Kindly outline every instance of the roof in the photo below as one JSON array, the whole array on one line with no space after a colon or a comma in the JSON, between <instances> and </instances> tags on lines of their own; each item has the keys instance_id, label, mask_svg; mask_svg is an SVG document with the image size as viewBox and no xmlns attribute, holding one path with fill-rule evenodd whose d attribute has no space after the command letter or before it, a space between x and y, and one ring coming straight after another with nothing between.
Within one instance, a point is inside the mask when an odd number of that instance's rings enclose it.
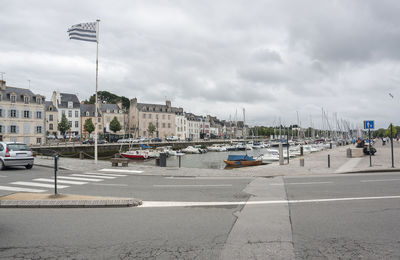
<instances>
[{"instance_id":1,"label":"roof","mask_svg":"<svg viewBox=\"0 0 400 260\"><path fill-rule=\"evenodd\" d=\"M61 93L60 94L61 103L59 104L58 105L59 108L68 108L68 102L73 102L73 108L80 108L80 104L81 105L78 98L75 94Z\"/></svg>"},{"instance_id":2,"label":"roof","mask_svg":"<svg viewBox=\"0 0 400 260\"><path fill-rule=\"evenodd\" d=\"M52 107L52 111L58 112L56 111L58 111L56 107L55 107L51 101L45 101L45 110L48 111L49 111L49 108Z\"/></svg>"},{"instance_id":3,"label":"roof","mask_svg":"<svg viewBox=\"0 0 400 260\"><path fill-rule=\"evenodd\" d=\"M116 104L101 104L101 111L103 112L107 112L107 110L111 112L114 112L114 110L118 112L119 112L120 109L118 105Z\"/></svg>"},{"instance_id":4,"label":"roof","mask_svg":"<svg viewBox=\"0 0 400 260\"><path fill-rule=\"evenodd\" d=\"M148 112L168 113L183 114L183 108L171 107L168 108L166 105L154 104L137 103L137 108L139 111Z\"/></svg>"},{"instance_id":5,"label":"roof","mask_svg":"<svg viewBox=\"0 0 400 260\"><path fill-rule=\"evenodd\" d=\"M86 116L86 112L89 112L89 116L95 116L95 104L80 104L80 112L81 116Z\"/></svg>"},{"instance_id":6,"label":"roof","mask_svg":"<svg viewBox=\"0 0 400 260\"><path fill-rule=\"evenodd\" d=\"M16 102L24 102L24 96L28 96L32 99L37 97L38 96L39 96L44 100L45 97L40 95L34 94L31 90L22 88L19 88L6 86L6 89L4 90L0 90L1 95L2 93L2 99L0 100L6 101L10 100L11 97L10 96L11 93L15 93L17 97Z\"/></svg>"}]
</instances>

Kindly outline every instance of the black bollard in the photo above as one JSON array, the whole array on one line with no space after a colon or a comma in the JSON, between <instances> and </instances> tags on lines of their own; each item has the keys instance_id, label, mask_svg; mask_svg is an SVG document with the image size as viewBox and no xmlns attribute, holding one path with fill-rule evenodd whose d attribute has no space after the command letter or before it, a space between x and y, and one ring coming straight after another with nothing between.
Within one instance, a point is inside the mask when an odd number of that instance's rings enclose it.
<instances>
[{"instance_id":1,"label":"black bollard","mask_svg":"<svg viewBox=\"0 0 400 260\"><path fill-rule=\"evenodd\" d=\"M328 168L330 168L330 155L328 153Z\"/></svg>"},{"instance_id":2,"label":"black bollard","mask_svg":"<svg viewBox=\"0 0 400 260\"><path fill-rule=\"evenodd\" d=\"M58 163L59 156L57 153L54 157L54 186L55 184L54 190L54 194L57 195L57 179Z\"/></svg>"}]
</instances>

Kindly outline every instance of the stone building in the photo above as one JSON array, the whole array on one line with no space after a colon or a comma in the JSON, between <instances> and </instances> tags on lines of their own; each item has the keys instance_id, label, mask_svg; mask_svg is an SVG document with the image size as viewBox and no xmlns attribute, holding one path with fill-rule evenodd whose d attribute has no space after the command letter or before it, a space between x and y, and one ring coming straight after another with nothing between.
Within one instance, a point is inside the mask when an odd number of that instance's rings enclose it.
<instances>
[{"instance_id":1,"label":"stone building","mask_svg":"<svg viewBox=\"0 0 400 260\"><path fill-rule=\"evenodd\" d=\"M95 125L95 119L96 121L95 112L95 104L81 104L80 107L80 116L81 114L80 121L80 132L82 133L82 137L83 139L87 139L93 136L94 132L92 132L89 137L89 134L84 128L85 121L88 119L92 120L93 125ZM97 132L98 134L103 133L103 123L102 119L101 114L98 110L98 119Z\"/></svg>"},{"instance_id":2,"label":"stone building","mask_svg":"<svg viewBox=\"0 0 400 260\"><path fill-rule=\"evenodd\" d=\"M18 88L7 86L5 81L0 80L0 140L5 141L22 142L29 145L36 144L43 144L45 141L45 97L37 94L32 93L29 89Z\"/></svg>"},{"instance_id":3,"label":"stone building","mask_svg":"<svg viewBox=\"0 0 400 260\"><path fill-rule=\"evenodd\" d=\"M122 102L117 103L119 104L101 104L101 111L102 119L104 126L104 133L111 133L121 135L125 135L126 131L127 128L128 130L128 116L125 110L122 109ZM110 128L110 124L114 117L116 117L119 122L121 126L121 130L114 133Z\"/></svg>"},{"instance_id":4,"label":"stone building","mask_svg":"<svg viewBox=\"0 0 400 260\"><path fill-rule=\"evenodd\" d=\"M129 132L133 134L136 137L154 137L165 138L168 136L176 136L176 132L175 121L176 114L183 113L183 109L181 108L172 107L170 101L166 101L165 105L156 104L152 104L138 103L136 98L132 98L130 102L129 115ZM151 124L155 126L155 130L153 133L149 133L149 125Z\"/></svg>"},{"instance_id":5,"label":"stone building","mask_svg":"<svg viewBox=\"0 0 400 260\"><path fill-rule=\"evenodd\" d=\"M56 137L57 136L58 128L58 111L51 101L45 101L45 123L46 135L52 135Z\"/></svg>"}]
</instances>

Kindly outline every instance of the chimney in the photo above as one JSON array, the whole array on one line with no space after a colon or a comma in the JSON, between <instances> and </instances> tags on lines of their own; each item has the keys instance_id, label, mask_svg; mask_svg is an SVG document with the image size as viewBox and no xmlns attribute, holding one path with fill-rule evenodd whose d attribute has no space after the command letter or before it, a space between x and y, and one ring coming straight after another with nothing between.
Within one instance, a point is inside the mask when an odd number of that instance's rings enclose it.
<instances>
[{"instance_id":1,"label":"chimney","mask_svg":"<svg viewBox=\"0 0 400 260\"><path fill-rule=\"evenodd\" d=\"M171 108L171 101L169 100L167 100L166 103L167 108Z\"/></svg>"},{"instance_id":2,"label":"chimney","mask_svg":"<svg viewBox=\"0 0 400 260\"><path fill-rule=\"evenodd\" d=\"M0 80L0 90L6 90L6 81L2 80Z\"/></svg>"},{"instance_id":3,"label":"chimney","mask_svg":"<svg viewBox=\"0 0 400 260\"><path fill-rule=\"evenodd\" d=\"M137 103L137 98L136 97L130 100L130 105L131 107L134 106L136 107Z\"/></svg>"},{"instance_id":4,"label":"chimney","mask_svg":"<svg viewBox=\"0 0 400 260\"><path fill-rule=\"evenodd\" d=\"M121 111L122 109L122 100L119 100L117 103L117 105Z\"/></svg>"}]
</instances>

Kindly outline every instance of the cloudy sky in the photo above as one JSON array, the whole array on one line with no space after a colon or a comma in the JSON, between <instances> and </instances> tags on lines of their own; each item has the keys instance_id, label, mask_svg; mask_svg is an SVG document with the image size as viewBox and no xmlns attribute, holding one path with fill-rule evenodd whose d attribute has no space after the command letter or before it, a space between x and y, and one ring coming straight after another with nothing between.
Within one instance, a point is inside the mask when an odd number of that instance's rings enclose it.
<instances>
[{"instance_id":1,"label":"cloudy sky","mask_svg":"<svg viewBox=\"0 0 400 260\"><path fill-rule=\"evenodd\" d=\"M67 30L71 25L100 19L99 74L99 90L105 90L130 98L137 97L139 102L154 103L164 103L169 98L174 106L182 107L189 112L215 115L222 119L242 119L242 109L246 108L246 123L253 125L264 125L296 123L298 112L302 126L321 126L321 108L325 110L334 126L333 118L344 119L355 125L360 125L364 119L374 119L378 127L386 127L391 122L400 125L400 1L347 0L337 1L247 1L223 0L199 1L191 0L173 1L42 1L2 0L0 22L0 69L8 85L27 88L30 83L31 91L50 97L53 90L77 94L84 101L95 91L95 69L96 43L69 40Z\"/></svg>"}]
</instances>

